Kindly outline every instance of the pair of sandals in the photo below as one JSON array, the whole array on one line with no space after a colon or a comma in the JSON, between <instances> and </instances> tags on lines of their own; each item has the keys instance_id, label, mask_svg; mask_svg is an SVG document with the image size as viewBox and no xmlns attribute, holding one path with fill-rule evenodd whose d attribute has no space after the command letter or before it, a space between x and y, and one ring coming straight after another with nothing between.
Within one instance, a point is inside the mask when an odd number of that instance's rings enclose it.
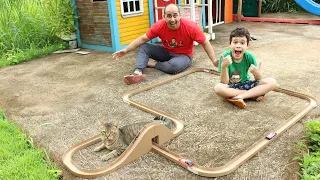
<instances>
[{"instance_id":1,"label":"pair of sandals","mask_svg":"<svg viewBox=\"0 0 320 180\"><path fill-rule=\"evenodd\" d=\"M124 77L124 82L128 85L129 85L142 82L143 81L146 79L146 75L142 73L141 74L135 73L125 76Z\"/></svg>"},{"instance_id":2,"label":"pair of sandals","mask_svg":"<svg viewBox=\"0 0 320 180\"><path fill-rule=\"evenodd\" d=\"M239 98L230 98L226 100L233 104L242 109L244 109L246 106L246 104L243 99ZM263 100L265 95L260 95L262 96L259 96L252 98L251 99L258 102Z\"/></svg>"}]
</instances>

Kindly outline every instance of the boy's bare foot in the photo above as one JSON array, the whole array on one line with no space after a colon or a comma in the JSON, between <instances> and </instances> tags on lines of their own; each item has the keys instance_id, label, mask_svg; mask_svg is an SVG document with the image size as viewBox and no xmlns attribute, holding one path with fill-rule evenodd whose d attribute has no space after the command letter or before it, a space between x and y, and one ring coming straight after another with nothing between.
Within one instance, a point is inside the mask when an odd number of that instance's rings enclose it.
<instances>
[{"instance_id":1,"label":"boy's bare foot","mask_svg":"<svg viewBox=\"0 0 320 180\"><path fill-rule=\"evenodd\" d=\"M233 104L242 109L244 109L246 106L246 104L243 99L237 98L230 98L226 100Z\"/></svg>"},{"instance_id":2,"label":"boy's bare foot","mask_svg":"<svg viewBox=\"0 0 320 180\"><path fill-rule=\"evenodd\" d=\"M258 102L263 100L265 95L260 95L262 96L259 96L252 98L251 99Z\"/></svg>"},{"instance_id":3,"label":"boy's bare foot","mask_svg":"<svg viewBox=\"0 0 320 180\"><path fill-rule=\"evenodd\" d=\"M157 61L153 60L149 60L147 66L147 67L151 68L155 68L155 67L157 63Z\"/></svg>"}]
</instances>

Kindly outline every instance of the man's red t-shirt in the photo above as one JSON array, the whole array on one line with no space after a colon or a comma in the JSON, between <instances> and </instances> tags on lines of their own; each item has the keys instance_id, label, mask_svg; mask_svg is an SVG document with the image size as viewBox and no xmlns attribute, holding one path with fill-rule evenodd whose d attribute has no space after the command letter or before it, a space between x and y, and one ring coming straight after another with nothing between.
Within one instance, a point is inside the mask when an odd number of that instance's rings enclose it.
<instances>
[{"instance_id":1,"label":"man's red t-shirt","mask_svg":"<svg viewBox=\"0 0 320 180\"><path fill-rule=\"evenodd\" d=\"M175 54L186 54L192 57L193 55L193 42L195 41L201 44L205 42L206 38L205 36L196 23L188 19L182 18L180 20L180 25L178 29L177 30L173 30L169 29L167 24L165 20L163 19L160 20L153 24L151 28L147 31L146 36L150 39L154 39L152 38L159 37L162 41L162 43L165 49L169 52Z\"/></svg>"}]
</instances>

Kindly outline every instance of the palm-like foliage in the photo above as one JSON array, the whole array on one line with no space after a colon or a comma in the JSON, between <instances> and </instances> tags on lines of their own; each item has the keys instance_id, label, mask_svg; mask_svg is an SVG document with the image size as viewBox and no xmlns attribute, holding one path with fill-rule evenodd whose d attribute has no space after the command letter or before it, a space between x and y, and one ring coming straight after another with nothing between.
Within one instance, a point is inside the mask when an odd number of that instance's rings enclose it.
<instances>
[{"instance_id":1,"label":"palm-like foliage","mask_svg":"<svg viewBox=\"0 0 320 180\"><path fill-rule=\"evenodd\" d=\"M265 12L288 12L305 11L293 0L262 0L262 11ZM320 3L320 0L314 0L315 2Z\"/></svg>"}]
</instances>

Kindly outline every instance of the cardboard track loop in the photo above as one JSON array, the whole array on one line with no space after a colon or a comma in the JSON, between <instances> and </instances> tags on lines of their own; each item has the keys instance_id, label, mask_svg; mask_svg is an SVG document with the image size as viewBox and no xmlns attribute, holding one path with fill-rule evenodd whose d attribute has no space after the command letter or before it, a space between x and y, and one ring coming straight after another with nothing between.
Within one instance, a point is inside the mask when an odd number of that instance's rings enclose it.
<instances>
[{"instance_id":1,"label":"cardboard track loop","mask_svg":"<svg viewBox=\"0 0 320 180\"><path fill-rule=\"evenodd\" d=\"M314 108L317 106L317 101L314 97L281 88L276 88L274 91L303 99L308 101L308 105L304 109L288 119L287 121L271 132L272 136L268 137L263 136L259 140L246 150L222 166L210 168L199 165L187 160L181 160L181 156L161 147L162 144L179 135L183 130L184 126L182 121L167 113L160 111L136 101L130 99L131 96L154 88L195 72L204 72L219 75L219 73L213 70L204 68L195 68L173 76L167 79L159 81L141 88L130 91L123 96L123 100L131 105L156 116L160 115L168 117L172 119L176 127L172 131L163 125L155 122L149 124L142 129L139 135L115 161L101 168L93 170L82 169L76 166L72 161L72 157L75 152L97 143L100 141L99 135L93 137L84 141L74 145L67 149L62 158L64 164L74 175L86 178L93 178L111 173L131 162L150 151L156 152L190 171L195 174L208 177L216 177L226 175L232 172L264 148L280 135L303 117Z\"/></svg>"}]
</instances>

